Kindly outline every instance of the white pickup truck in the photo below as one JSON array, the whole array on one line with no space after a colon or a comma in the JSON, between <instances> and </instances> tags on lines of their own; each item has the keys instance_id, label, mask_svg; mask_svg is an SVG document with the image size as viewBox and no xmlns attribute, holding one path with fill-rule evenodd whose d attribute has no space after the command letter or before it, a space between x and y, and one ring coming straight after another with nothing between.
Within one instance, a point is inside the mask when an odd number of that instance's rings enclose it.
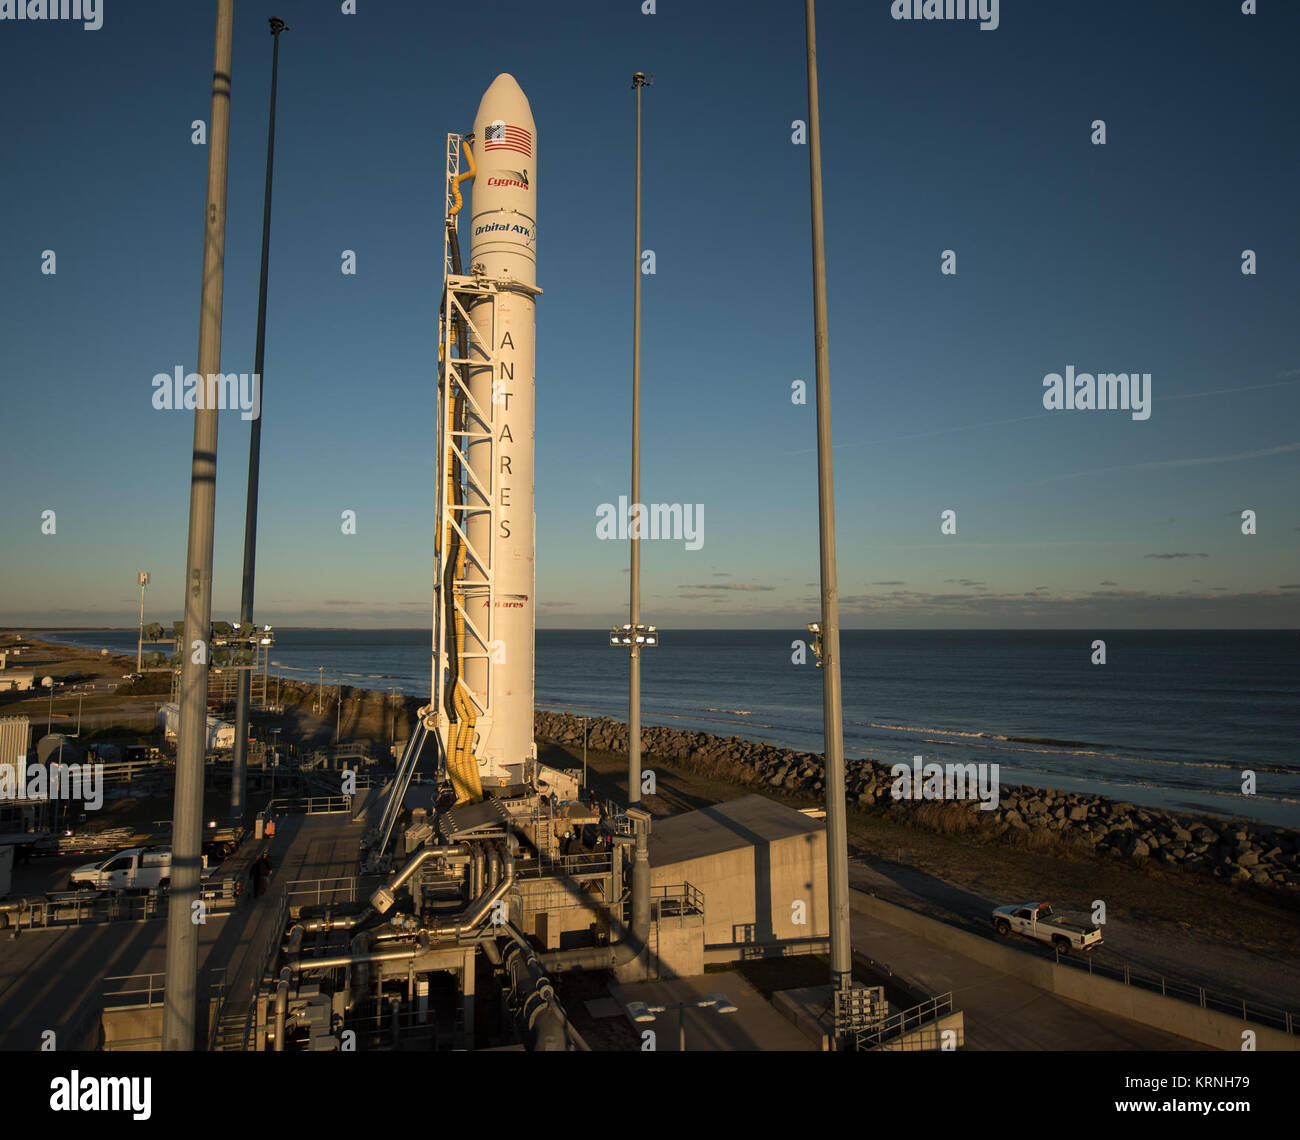
<instances>
[{"instance_id":1,"label":"white pickup truck","mask_svg":"<svg viewBox=\"0 0 1300 1140\"><path fill-rule=\"evenodd\" d=\"M117 853L100 862L83 865L71 873L69 883L70 889L120 891L158 889L165 891L170 885L171 849L168 845L128 849ZM201 877L206 878L210 873L205 855Z\"/></svg>"},{"instance_id":2,"label":"white pickup truck","mask_svg":"<svg viewBox=\"0 0 1300 1140\"><path fill-rule=\"evenodd\" d=\"M993 924L998 934L1004 936L1015 933L1052 945L1062 953L1067 953L1072 949L1089 950L1102 944L1102 934L1099 926L1087 926L1056 915L1048 901L997 907L993 912Z\"/></svg>"}]
</instances>

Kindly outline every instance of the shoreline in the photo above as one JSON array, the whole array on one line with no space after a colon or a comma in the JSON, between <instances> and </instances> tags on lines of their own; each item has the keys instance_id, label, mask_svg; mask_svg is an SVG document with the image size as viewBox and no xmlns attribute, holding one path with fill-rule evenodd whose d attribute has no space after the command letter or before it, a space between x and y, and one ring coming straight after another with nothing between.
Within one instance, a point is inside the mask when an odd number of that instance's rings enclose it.
<instances>
[{"instance_id":1,"label":"shoreline","mask_svg":"<svg viewBox=\"0 0 1300 1140\"><path fill-rule=\"evenodd\" d=\"M1144 752L1141 746L1085 742L1110 739L1085 733L1083 725L1071 724L1074 731L1034 732L996 726L1000 718L988 710L963 726L940 719L941 728L915 727L933 724L918 707L918 716L897 725L846 720L846 757L908 763L920 752L926 761L998 764L1003 782L1047 790L1106 797L1177 815L1249 819L1261 826L1300 828L1300 772L1284 749L1266 748L1244 760L1228 744L1214 750L1189 738L1171 751ZM819 709L815 725L804 709L794 716L767 715L760 709L749 716L727 715L743 711L743 701L722 701L724 709L643 705L643 724L724 738L734 736L799 752L823 749ZM408 646L396 662L366 644L363 659L353 661L332 642L327 659L335 662L324 683L381 695L394 688L414 706L428 701L428 669L413 671ZM626 692L620 703L603 682L580 694L558 677L553 685L540 684L534 708L614 720L627 717ZM109 640L111 651L135 658L135 638L122 645L122 634L82 630L71 634L54 634L56 646L99 647ZM271 671L277 679L315 687L319 683L318 665L291 657ZM1242 781L1247 770L1257 773L1257 794L1243 794Z\"/></svg>"},{"instance_id":2,"label":"shoreline","mask_svg":"<svg viewBox=\"0 0 1300 1140\"><path fill-rule=\"evenodd\" d=\"M1098 794L1067 792L1021 785L1001 786L998 807L984 812L976 801L893 800L889 765L866 759L845 761L848 800L862 809L912 817L920 826L999 837L1015 831L1031 842L1036 836L1074 844L1097 853L1138 862L1148 860L1212 874L1233 883L1300 891L1300 830L1248 820L1141 807ZM742 785L815 795L824 791L822 754L791 750L738 737L725 738L653 726L642 728L643 754L703 768ZM568 749L583 746L582 717L539 710L535 715L535 736ZM626 754L628 726L609 718L588 721L588 748Z\"/></svg>"},{"instance_id":3,"label":"shoreline","mask_svg":"<svg viewBox=\"0 0 1300 1140\"><path fill-rule=\"evenodd\" d=\"M1151 861L1198 871L1235 883L1290 890L1300 889L1300 830L1246 818L1142 806L1098 793L1002 784L996 808L979 811L979 803L923 799L896 801L891 797L890 765L869 759L846 759L846 794L859 809L906 817L918 826L995 837L1016 833L1022 839L1073 843L1086 850L1136 862ZM824 790L822 755L742 737L643 724L643 753L701 769L743 787L816 795ZM534 737L570 751L583 747L583 715L537 708L534 714ZM612 718L587 716L588 746L594 750L627 754L627 724ZM84 654L127 670L134 664L124 655L27 639L34 650ZM316 685L285 680L284 716L309 701ZM385 702L389 694L377 690L340 685L344 701ZM403 696L400 715L404 722L424 698ZM359 733L382 749L383 740Z\"/></svg>"}]
</instances>

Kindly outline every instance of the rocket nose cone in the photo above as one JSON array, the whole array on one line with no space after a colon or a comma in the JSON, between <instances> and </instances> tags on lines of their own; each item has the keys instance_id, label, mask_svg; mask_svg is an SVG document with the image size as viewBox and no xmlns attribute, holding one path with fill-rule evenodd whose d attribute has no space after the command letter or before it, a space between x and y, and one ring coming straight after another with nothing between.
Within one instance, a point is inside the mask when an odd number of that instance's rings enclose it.
<instances>
[{"instance_id":1,"label":"rocket nose cone","mask_svg":"<svg viewBox=\"0 0 1300 1140\"><path fill-rule=\"evenodd\" d=\"M485 98L494 94L509 95L524 98L522 90L513 76L508 73L500 73L485 92Z\"/></svg>"},{"instance_id":2,"label":"rocket nose cone","mask_svg":"<svg viewBox=\"0 0 1300 1140\"><path fill-rule=\"evenodd\" d=\"M476 123L491 122L497 119L520 121L524 119L530 126L533 121L529 102L515 78L510 73L500 73L484 93L475 119Z\"/></svg>"}]
</instances>

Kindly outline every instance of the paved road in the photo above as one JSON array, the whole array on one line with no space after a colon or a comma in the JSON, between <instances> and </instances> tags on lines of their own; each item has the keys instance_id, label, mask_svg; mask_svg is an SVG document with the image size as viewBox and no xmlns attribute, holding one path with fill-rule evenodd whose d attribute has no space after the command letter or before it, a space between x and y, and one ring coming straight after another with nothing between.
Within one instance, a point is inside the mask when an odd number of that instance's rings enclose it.
<instances>
[{"instance_id":1,"label":"paved road","mask_svg":"<svg viewBox=\"0 0 1300 1140\"><path fill-rule=\"evenodd\" d=\"M964 1012L965 1048L979 1050L1054 1051L1081 1050L1123 1051L1134 1050L1172 1051L1205 1049L1202 1045L1048 993L1014 977L964 957L881 920L855 911L851 917L853 947L882 963L921 990L931 994L953 993L954 1006Z\"/></svg>"}]
</instances>

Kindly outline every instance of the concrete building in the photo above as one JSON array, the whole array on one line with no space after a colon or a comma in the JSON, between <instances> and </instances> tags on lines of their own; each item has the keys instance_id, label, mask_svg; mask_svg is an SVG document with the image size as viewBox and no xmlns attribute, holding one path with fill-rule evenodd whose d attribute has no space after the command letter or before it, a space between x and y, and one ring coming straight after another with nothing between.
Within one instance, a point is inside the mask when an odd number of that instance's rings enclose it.
<instances>
[{"instance_id":1,"label":"concrete building","mask_svg":"<svg viewBox=\"0 0 1300 1140\"><path fill-rule=\"evenodd\" d=\"M770 957L809 952L830 936L824 823L785 805L756 794L654 822L649 845L652 886L656 895L669 895L686 883L702 895L703 962L709 964L753 957ZM666 934L668 923L661 923L660 935ZM664 945L659 955L669 958Z\"/></svg>"},{"instance_id":2,"label":"concrete building","mask_svg":"<svg viewBox=\"0 0 1300 1140\"><path fill-rule=\"evenodd\" d=\"M33 690L35 686L35 674L31 672L22 672L6 669L0 672L0 692L16 691L20 692Z\"/></svg>"}]
</instances>

